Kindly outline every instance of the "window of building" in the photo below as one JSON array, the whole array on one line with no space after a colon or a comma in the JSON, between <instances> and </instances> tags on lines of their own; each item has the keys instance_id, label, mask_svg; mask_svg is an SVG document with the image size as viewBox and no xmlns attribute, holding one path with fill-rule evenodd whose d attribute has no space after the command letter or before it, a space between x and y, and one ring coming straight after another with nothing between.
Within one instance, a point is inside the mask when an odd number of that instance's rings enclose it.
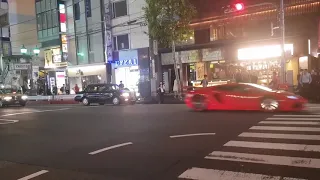
<instances>
[{"instance_id":1,"label":"window of building","mask_svg":"<svg viewBox=\"0 0 320 180\"><path fill-rule=\"evenodd\" d=\"M41 14L38 14L37 17L37 26L39 31L42 30L42 21Z\"/></svg>"},{"instance_id":2,"label":"window of building","mask_svg":"<svg viewBox=\"0 0 320 180\"><path fill-rule=\"evenodd\" d=\"M10 37L10 34L9 27L3 27L5 28L1 28L2 33L2 37Z\"/></svg>"},{"instance_id":3,"label":"window of building","mask_svg":"<svg viewBox=\"0 0 320 180\"><path fill-rule=\"evenodd\" d=\"M3 41L3 55L5 55L6 56L11 54L11 47L10 42L7 42Z\"/></svg>"},{"instance_id":4,"label":"window of building","mask_svg":"<svg viewBox=\"0 0 320 180\"><path fill-rule=\"evenodd\" d=\"M112 17L115 18L123 16L126 16L127 14L127 5L126 0L121 0L123 1L120 1L112 3Z\"/></svg>"},{"instance_id":5,"label":"window of building","mask_svg":"<svg viewBox=\"0 0 320 180\"><path fill-rule=\"evenodd\" d=\"M36 2L36 12L37 14L41 13L41 5L40 1L38 2Z\"/></svg>"},{"instance_id":6,"label":"window of building","mask_svg":"<svg viewBox=\"0 0 320 180\"><path fill-rule=\"evenodd\" d=\"M47 27L50 28L54 27L53 26L53 24L52 17L53 19L51 11L47 11L46 13L47 19L47 25L48 23Z\"/></svg>"},{"instance_id":7,"label":"window of building","mask_svg":"<svg viewBox=\"0 0 320 180\"><path fill-rule=\"evenodd\" d=\"M74 5L74 19L76 20L80 20L80 14L81 16L80 11L80 6L79 2L75 4Z\"/></svg>"},{"instance_id":8,"label":"window of building","mask_svg":"<svg viewBox=\"0 0 320 180\"><path fill-rule=\"evenodd\" d=\"M88 64L88 50L87 37L82 35L83 36L77 36L76 39L77 50L78 64Z\"/></svg>"},{"instance_id":9,"label":"window of building","mask_svg":"<svg viewBox=\"0 0 320 180\"><path fill-rule=\"evenodd\" d=\"M41 13L42 25L42 29L47 29L47 20L46 13Z\"/></svg>"},{"instance_id":10,"label":"window of building","mask_svg":"<svg viewBox=\"0 0 320 180\"><path fill-rule=\"evenodd\" d=\"M51 3L51 9L56 9L57 7L57 0L51 0L51 1L50 5Z\"/></svg>"},{"instance_id":11,"label":"window of building","mask_svg":"<svg viewBox=\"0 0 320 180\"><path fill-rule=\"evenodd\" d=\"M45 0L42 0L41 3L41 12L44 12L46 9L46 4Z\"/></svg>"},{"instance_id":12,"label":"window of building","mask_svg":"<svg viewBox=\"0 0 320 180\"><path fill-rule=\"evenodd\" d=\"M51 0L43 0L41 1L45 1L46 7L46 11L51 10Z\"/></svg>"},{"instance_id":13,"label":"window of building","mask_svg":"<svg viewBox=\"0 0 320 180\"><path fill-rule=\"evenodd\" d=\"M113 37L114 49L116 50L129 49L129 39L128 34L124 34L126 35L121 35L115 36Z\"/></svg>"},{"instance_id":14,"label":"window of building","mask_svg":"<svg viewBox=\"0 0 320 180\"><path fill-rule=\"evenodd\" d=\"M53 9L51 13L52 13L52 23L53 27L55 27L59 26L58 11L55 9Z\"/></svg>"}]
</instances>

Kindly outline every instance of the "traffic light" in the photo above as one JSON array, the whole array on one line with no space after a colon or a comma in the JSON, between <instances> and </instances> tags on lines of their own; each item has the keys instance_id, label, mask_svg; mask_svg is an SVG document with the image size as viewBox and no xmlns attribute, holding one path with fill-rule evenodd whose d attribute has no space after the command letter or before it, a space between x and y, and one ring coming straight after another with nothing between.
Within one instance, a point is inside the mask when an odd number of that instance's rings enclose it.
<instances>
[{"instance_id":1,"label":"traffic light","mask_svg":"<svg viewBox=\"0 0 320 180\"><path fill-rule=\"evenodd\" d=\"M244 3L233 3L235 4L231 4L222 8L224 13L230 13L243 11L245 8Z\"/></svg>"},{"instance_id":2,"label":"traffic light","mask_svg":"<svg viewBox=\"0 0 320 180\"><path fill-rule=\"evenodd\" d=\"M236 3L234 6L236 11L240 11L244 10L244 4L242 3Z\"/></svg>"}]
</instances>

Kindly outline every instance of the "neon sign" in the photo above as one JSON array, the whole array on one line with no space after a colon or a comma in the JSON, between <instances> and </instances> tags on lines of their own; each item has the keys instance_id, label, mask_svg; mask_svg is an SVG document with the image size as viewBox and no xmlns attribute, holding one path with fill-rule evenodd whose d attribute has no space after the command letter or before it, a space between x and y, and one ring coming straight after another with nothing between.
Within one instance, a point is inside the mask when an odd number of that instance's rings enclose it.
<instances>
[{"instance_id":1,"label":"neon sign","mask_svg":"<svg viewBox=\"0 0 320 180\"><path fill-rule=\"evenodd\" d=\"M61 32L66 32L67 29L66 24L66 20L65 5L63 4L59 4L59 10L60 14L59 12L60 20L60 26Z\"/></svg>"}]
</instances>

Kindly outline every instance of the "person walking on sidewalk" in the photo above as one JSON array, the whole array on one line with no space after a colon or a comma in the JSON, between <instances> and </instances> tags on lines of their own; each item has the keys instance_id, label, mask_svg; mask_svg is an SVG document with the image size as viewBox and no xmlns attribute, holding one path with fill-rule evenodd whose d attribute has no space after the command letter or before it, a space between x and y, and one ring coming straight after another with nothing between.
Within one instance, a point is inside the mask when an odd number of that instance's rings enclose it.
<instances>
[{"instance_id":1,"label":"person walking on sidewalk","mask_svg":"<svg viewBox=\"0 0 320 180\"><path fill-rule=\"evenodd\" d=\"M163 104L164 102L164 96L165 90L165 86L162 81L161 83L160 81L160 84L157 90L158 95L159 99L159 104Z\"/></svg>"},{"instance_id":2,"label":"person walking on sidewalk","mask_svg":"<svg viewBox=\"0 0 320 180\"><path fill-rule=\"evenodd\" d=\"M77 84L75 84L74 90L75 94L78 94L79 92L79 88Z\"/></svg>"},{"instance_id":3,"label":"person walking on sidewalk","mask_svg":"<svg viewBox=\"0 0 320 180\"><path fill-rule=\"evenodd\" d=\"M208 85L207 75L204 75L204 79L201 81L201 85L204 87L207 87Z\"/></svg>"},{"instance_id":4,"label":"person walking on sidewalk","mask_svg":"<svg viewBox=\"0 0 320 180\"><path fill-rule=\"evenodd\" d=\"M308 98L306 99L310 98L309 93L310 85L312 81L312 79L311 74L306 70L308 69L305 69L300 77L300 82L302 89L301 95L306 98Z\"/></svg>"}]
</instances>

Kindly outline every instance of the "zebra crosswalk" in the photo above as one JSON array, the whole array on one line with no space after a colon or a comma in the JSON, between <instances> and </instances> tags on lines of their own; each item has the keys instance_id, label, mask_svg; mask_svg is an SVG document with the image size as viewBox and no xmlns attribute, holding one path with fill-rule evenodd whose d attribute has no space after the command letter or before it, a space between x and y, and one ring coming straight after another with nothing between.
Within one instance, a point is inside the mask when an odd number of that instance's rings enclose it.
<instances>
[{"instance_id":1,"label":"zebra crosswalk","mask_svg":"<svg viewBox=\"0 0 320 180\"><path fill-rule=\"evenodd\" d=\"M187 170L178 177L182 179L203 180L291 180L320 179L320 115L303 115L275 115L262 121L248 129L248 131L241 133L237 138L230 141L223 145L222 149L213 152L204 157L204 161L209 163L200 164ZM274 173L257 170L258 166L270 169L275 169L286 168L287 171L292 171L293 173L287 172L283 174L280 169ZM234 165L243 164L247 165L240 168L234 167ZM297 176L297 168L302 169ZM249 170L248 166L257 167ZM227 163L227 167L222 164Z\"/></svg>"}]
</instances>

